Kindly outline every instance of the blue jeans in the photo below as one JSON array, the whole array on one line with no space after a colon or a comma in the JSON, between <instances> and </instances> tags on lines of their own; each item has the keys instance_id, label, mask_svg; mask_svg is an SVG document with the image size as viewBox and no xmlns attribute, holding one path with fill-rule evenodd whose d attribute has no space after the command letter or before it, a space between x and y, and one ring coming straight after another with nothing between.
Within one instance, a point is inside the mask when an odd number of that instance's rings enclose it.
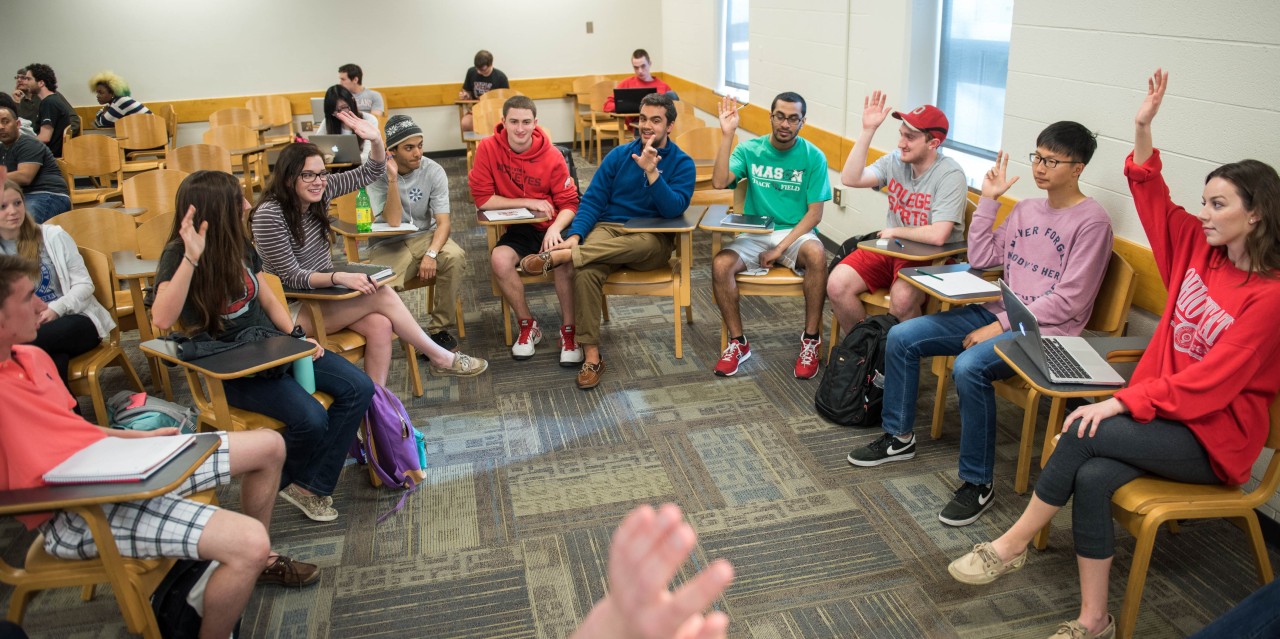
<instances>
[{"instance_id":1,"label":"blue jeans","mask_svg":"<svg viewBox=\"0 0 1280 639\"><path fill-rule=\"evenodd\" d=\"M370 403L374 388L373 383L364 371L332 351L326 351L324 356L314 361L314 373L317 391L329 394L334 399L328 411L289 375L273 379L255 377L224 381L229 405L265 415L284 422L286 427L283 433L286 447L286 458L282 472L280 488L295 484L318 495L328 496L333 493L348 452Z\"/></svg>"},{"instance_id":2,"label":"blue jeans","mask_svg":"<svg viewBox=\"0 0 1280 639\"><path fill-rule=\"evenodd\" d=\"M992 484L995 462L996 400L992 381L1011 377L1015 373L994 351L995 342L1013 337L1012 332L1006 332L967 349L963 348L963 340L968 334L997 320L996 316L978 305L970 305L950 311L918 317L894 326L888 333L885 355L886 374L882 414L884 431L903 437L913 431L919 382L920 358L936 356L956 356L953 375L959 399L962 429L960 445L959 476L961 480L977 484Z\"/></svg>"},{"instance_id":3,"label":"blue jeans","mask_svg":"<svg viewBox=\"0 0 1280 639\"><path fill-rule=\"evenodd\" d=\"M1256 591L1235 607L1191 637L1190 639L1266 639L1280 636L1280 580L1275 580Z\"/></svg>"},{"instance_id":4,"label":"blue jeans","mask_svg":"<svg viewBox=\"0 0 1280 639\"><path fill-rule=\"evenodd\" d=\"M24 194L25 208L35 221L42 224L54 216L71 210L71 202L68 196L49 193Z\"/></svg>"}]
</instances>

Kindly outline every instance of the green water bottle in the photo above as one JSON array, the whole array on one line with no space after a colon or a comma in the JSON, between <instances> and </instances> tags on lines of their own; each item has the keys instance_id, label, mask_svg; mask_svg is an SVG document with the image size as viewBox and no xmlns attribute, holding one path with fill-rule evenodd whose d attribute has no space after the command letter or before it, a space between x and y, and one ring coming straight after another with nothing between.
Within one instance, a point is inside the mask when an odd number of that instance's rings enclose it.
<instances>
[{"instance_id":1,"label":"green water bottle","mask_svg":"<svg viewBox=\"0 0 1280 639\"><path fill-rule=\"evenodd\" d=\"M365 188L360 188L356 197L356 229L358 233L368 233L372 231L372 224L373 216L369 198Z\"/></svg>"}]
</instances>

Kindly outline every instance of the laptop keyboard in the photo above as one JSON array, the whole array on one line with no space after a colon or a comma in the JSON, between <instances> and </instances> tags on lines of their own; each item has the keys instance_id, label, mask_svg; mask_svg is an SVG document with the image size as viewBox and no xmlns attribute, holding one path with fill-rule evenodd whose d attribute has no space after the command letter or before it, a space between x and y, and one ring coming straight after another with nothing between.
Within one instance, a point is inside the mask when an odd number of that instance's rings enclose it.
<instances>
[{"instance_id":1,"label":"laptop keyboard","mask_svg":"<svg viewBox=\"0 0 1280 639\"><path fill-rule=\"evenodd\" d=\"M1092 379L1091 375L1086 372L1057 340L1042 339L1043 349L1050 372L1055 376L1065 379Z\"/></svg>"}]
</instances>

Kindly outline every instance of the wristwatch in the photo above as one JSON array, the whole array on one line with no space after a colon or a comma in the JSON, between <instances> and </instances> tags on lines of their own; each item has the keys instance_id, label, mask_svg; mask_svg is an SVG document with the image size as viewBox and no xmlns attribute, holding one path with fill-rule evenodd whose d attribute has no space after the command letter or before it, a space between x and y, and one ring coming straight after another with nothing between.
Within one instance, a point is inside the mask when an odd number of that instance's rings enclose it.
<instances>
[{"instance_id":1,"label":"wristwatch","mask_svg":"<svg viewBox=\"0 0 1280 639\"><path fill-rule=\"evenodd\" d=\"M429 250L424 254L428 257L434 259L438 256L438 251L433 250Z\"/></svg>"}]
</instances>

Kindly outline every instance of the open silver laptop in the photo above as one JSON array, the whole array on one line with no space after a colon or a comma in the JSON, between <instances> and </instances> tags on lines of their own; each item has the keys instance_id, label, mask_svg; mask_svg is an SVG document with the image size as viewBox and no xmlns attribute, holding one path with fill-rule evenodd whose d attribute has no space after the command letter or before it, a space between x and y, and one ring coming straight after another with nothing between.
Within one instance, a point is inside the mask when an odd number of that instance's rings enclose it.
<instances>
[{"instance_id":1,"label":"open silver laptop","mask_svg":"<svg viewBox=\"0 0 1280 639\"><path fill-rule=\"evenodd\" d=\"M1001 279L999 283L1011 330L1018 335L1014 338L1028 356L1052 382L1063 384L1122 385L1126 382L1097 351L1093 349L1084 337L1058 336L1043 337L1037 320L1028 308Z\"/></svg>"},{"instance_id":2,"label":"open silver laptop","mask_svg":"<svg viewBox=\"0 0 1280 639\"><path fill-rule=\"evenodd\" d=\"M313 118L313 120L317 125L325 119L324 106L324 98L311 98L310 101Z\"/></svg>"},{"instance_id":3,"label":"open silver laptop","mask_svg":"<svg viewBox=\"0 0 1280 639\"><path fill-rule=\"evenodd\" d=\"M340 134L338 135L311 135L309 141L317 146L324 156L333 155L333 159L325 158L327 163L340 163L361 164L361 141L355 134Z\"/></svg>"}]
</instances>

